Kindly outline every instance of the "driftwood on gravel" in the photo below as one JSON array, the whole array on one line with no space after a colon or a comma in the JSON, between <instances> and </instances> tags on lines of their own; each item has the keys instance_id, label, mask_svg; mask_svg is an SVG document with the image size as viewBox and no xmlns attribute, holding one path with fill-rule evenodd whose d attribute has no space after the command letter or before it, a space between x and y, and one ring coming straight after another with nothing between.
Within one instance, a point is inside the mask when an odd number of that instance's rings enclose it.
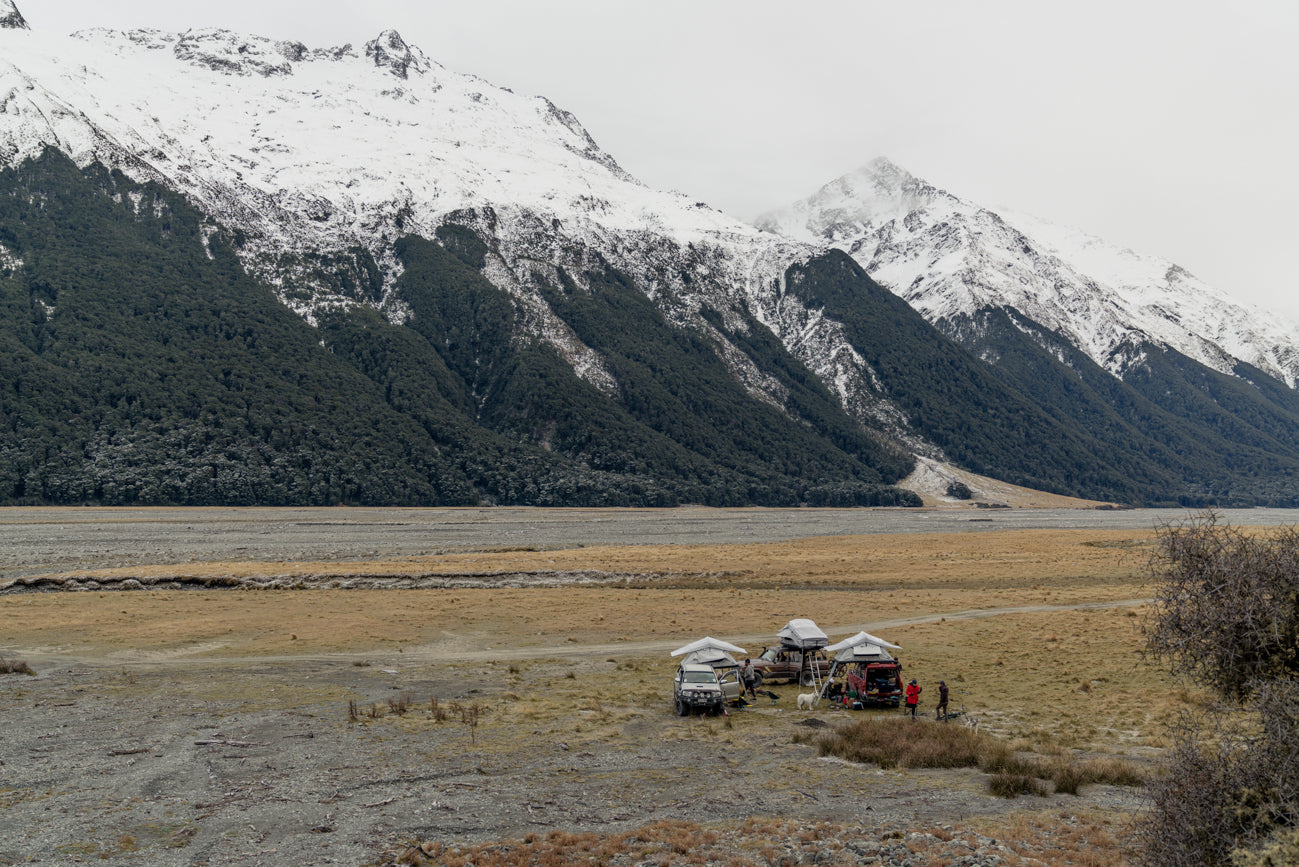
<instances>
[{"instance_id":1,"label":"driftwood on gravel","mask_svg":"<svg viewBox=\"0 0 1299 867\"><path fill-rule=\"evenodd\" d=\"M200 746L217 745L233 747L249 747L263 745L258 742L235 741L220 739L195 740L195 744Z\"/></svg>"}]
</instances>

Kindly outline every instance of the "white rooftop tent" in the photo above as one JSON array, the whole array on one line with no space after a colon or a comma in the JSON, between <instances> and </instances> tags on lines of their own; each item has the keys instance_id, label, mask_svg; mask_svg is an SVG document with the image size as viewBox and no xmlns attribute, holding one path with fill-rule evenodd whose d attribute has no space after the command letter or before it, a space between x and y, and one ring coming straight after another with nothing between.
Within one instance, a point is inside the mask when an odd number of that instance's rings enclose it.
<instances>
[{"instance_id":1,"label":"white rooftop tent","mask_svg":"<svg viewBox=\"0 0 1299 867\"><path fill-rule=\"evenodd\" d=\"M829 642L827 636L811 619L792 619L777 634L781 640L782 644L802 650L824 648Z\"/></svg>"},{"instance_id":2,"label":"white rooftop tent","mask_svg":"<svg viewBox=\"0 0 1299 867\"><path fill-rule=\"evenodd\" d=\"M840 650L834 660L836 664L845 665L860 662L881 662L892 661L893 657L882 647L875 644L860 644Z\"/></svg>"},{"instance_id":3,"label":"white rooftop tent","mask_svg":"<svg viewBox=\"0 0 1299 867\"><path fill-rule=\"evenodd\" d=\"M705 648L688 653L683 660L683 664L692 664L696 663L709 665L715 668L727 668L738 667L739 663L728 652L715 648Z\"/></svg>"},{"instance_id":4,"label":"white rooftop tent","mask_svg":"<svg viewBox=\"0 0 1299 867\"><path fill-rule=\"evenodd\" d=\"M824 649L829 642L828 637L811 619L797 618L788 622L777 634L781 641L782 646L802 651L802 662L803 670L811 673L811 684L815 686L818 697L823 689L819 681L817 667L809 664L809 652Z\"/></svg>"},{"instance_id":5,"label":"white rooftop tent","mask_svg":"<svg viewBox=\"0 0 1299 867\"><path fill-rule=\"evenodd\" d=\"M897 645L862 631L853 636L826 647L827 652L834 653L845 649L864 644L872 644L882 648L903 649Z\"/></svg>"},{"instance_id":6,"label":"white rooftop tent","mask_svg":"<svg viewBox=\"0 0 1299 867\"><path fill-rule=\"evenodd\" d=\"M693 653L705 650L717 650L726 653L748 654L744 649L726 641L709 637L705 637L672 651L670 655L674 657Z\"/></svg>"}]
</instances>

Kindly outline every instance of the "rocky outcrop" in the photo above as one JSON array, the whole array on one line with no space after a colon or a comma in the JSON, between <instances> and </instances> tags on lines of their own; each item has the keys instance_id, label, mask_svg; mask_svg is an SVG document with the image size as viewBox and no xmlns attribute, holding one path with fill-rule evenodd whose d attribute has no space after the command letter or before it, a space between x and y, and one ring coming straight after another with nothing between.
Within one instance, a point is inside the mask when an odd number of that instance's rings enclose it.
<instances>
[{"instance_id":1,"label":"rocky outcrop","mask_svg":"<svg viewBox=\"0 0 1299 867\"><path fill-rule=\"evenodd\" d=\"M0 0L0 29L30 29L27 23L19 11L13 0Z\"/></svg>"}]
</instances>

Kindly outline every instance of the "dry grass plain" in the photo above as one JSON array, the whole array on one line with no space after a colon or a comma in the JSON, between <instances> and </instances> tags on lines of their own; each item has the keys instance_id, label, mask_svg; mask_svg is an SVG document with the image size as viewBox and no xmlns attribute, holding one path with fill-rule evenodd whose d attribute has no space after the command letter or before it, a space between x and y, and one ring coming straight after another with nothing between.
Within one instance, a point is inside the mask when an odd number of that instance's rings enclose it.
<instances>
[{"instance_id":1,"label":"dry grass plain","mask_svg":"<svg viewBox=\"0 0 1299 867\"><path fill-rule=\"evenodd\" d=\"M597 547L543 551L502 551L349 563L204 563L79 573L79 577L267 577L289 578L303 589L34 593L0 596L0 656L27 661L38 670L86 666L113 673L103 688L142 697L159 677L188 702L221 702L225 713L330 708L328 724L367 732L367 738L449 731L429 703L440 694L444 709L482 708L477 724L444 736L420 761L455 761L470 736L480 761L505 760L522 748L518 737L575 750L621 749L637 737L737 752L760 742L789 743L794 687L782 687L781 710L759 706L724 720L680 721L670 715L671 648L706 634L758 651L790 617L811 617L835 640L863 627L901 645L905 673L926 687L921 711L932 709L940 677L952 687L952 704L980 718L984 730L1043 756L1069 751L1146 760L1164 746L1166 723L1200 700L1141 657L1142 600L1152 595L1145 571L1155 534L1140 530L1027 531L838 537L750 545ZM1069 837L1042 831L1081 823L1093 833L1051 863L1121 863L1122 816L1095 804L1066 809L1031 798L991 807L969 774L904 774L906 785L943 787L973 805L955 815L916 813L919 825L990 834L1023 846L1024 859ZM312 590L312 585L351 575L483 575L488 586L427 590ZM490 586L490 575L515 572L616 574L616 583L524 588ZM389 693L364 688L365 679L398 664L426 687L401 694L411 709L397 714ZM791 756L784 759L802 789L843 784L843 769ZM304 666L350 668L347 685L298 677ZM681 798L667 770L641 797ZM29 702L35 688L7 677L3 685ZM359 720L345 719L349 700L359 708Z\"/></svg>"}]
</instances>

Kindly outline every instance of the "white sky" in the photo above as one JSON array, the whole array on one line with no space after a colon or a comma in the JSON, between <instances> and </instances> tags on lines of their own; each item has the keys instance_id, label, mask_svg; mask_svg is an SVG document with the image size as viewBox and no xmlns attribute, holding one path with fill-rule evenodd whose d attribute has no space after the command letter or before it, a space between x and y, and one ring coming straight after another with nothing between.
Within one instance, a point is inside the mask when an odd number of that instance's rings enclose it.
<instances>
[{"instance_id":1,"label":"white sky","mask_svg":"<svg viewBox=\"0 0 1299 867\"><path fill-rule=\"evenodd\" d=\"M1231 295L1299 318L1299 57L1299 4L1289 0L1052 3L1039 0L830 0L797 4L782 0L461 0L457 2L246 0L194 3L169 0L16 0L32 28L66 33L84 27L223 27L322 47L350 42L358 46L390 27L445 66L524 93L541 94L576 114L598 143L634 175L653 186L682 191L744 220L812 193L821 185L882 155L940 187L979 204L1011 207L1177 263Z\"/></svg>"}]
</instances>

